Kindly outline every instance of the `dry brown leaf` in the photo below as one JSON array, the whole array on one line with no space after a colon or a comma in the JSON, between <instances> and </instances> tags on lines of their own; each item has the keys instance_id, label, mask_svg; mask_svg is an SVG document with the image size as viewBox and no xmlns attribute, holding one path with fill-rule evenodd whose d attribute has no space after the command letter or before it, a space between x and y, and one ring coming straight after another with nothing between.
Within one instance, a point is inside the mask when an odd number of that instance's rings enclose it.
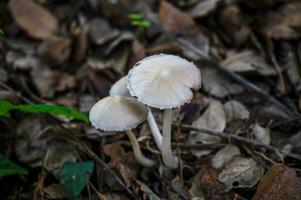
<instances>
[{"instance_id":1,"label":"dry brown leaf","mask_svg":"<svg viewBox=\"0 0 301 200\"><path fill-rule=\"evenodd\" d=\"M223 194L223 186L218 180L218 171L214 169L208 167L204 167L203 173L200 182L201 180L201 184L203 187L203 191L206 197L208 197L205 199L224 199L225 194Z\"/></svg>"},{"instance_id":2,"label":"dry brown leaf","mask_svg":"<svg viewBox=\"0 0 301 200\"><path fill-rule=\"evenodd\" d=\"M10 0L9 5L10 10L14 19L18 25L32 37L38 39L45 39L49 38L55 34L58 30L58 21L56 17L47 10L39 5L34 3L30 0Z\"/></svg>"},{"instance_id":3,"label":"dry brown leaf","mask_svg":"<svg viewBox=\"0 0 301 200\"><path fill-rule=\"evenodd\" d=\"M190 29L195 26L195 23L191 17L174 6L166 1L162 0L160 4L160 9L159 13L160 17L160 23L163 27L172 32L176 33L186 31Z\"/></svg>"},{"instance_id":4,"label":"dry brown leaf","mask_svg":"<svg viewBox=\"0 0 301 200\"><path fill-rule=\"evenodd\" d=\"M296 39L300 36L301 30L300 32L301 26L301 2L292 2L294 3L287 4L282 7L279 9L272 12L267 13L265 17L262 19L264 20L260 19L261 24L260 25L260 31L267 37L275 39Z\"/></svg>"},{"instance_id":5,"label":"dry brown leaf","mask_svg":"<svg viewBox=\"0 0 301 200\"><path fill-rule=\"evenodd\" d=\"M57 38L52 38L50 39L45 41L40 45L38 50L40 54L49 59L53 62L57 64L62 64L65 62L66 62L70 55L71 51L71 41L69 38L65 37L55 37Z\"/></svg>"},{"instance_id":6,"label":"dry brown leaf","mask_svg":"<svg viewBox=\"0 0 301 200\"><path fill-rule=\"evenodd\" d=\"M257 191L252 200L278 200L287 199L296 200L301 199L301 181L297 179L296 172L292 169L287 167L282 164L274 164L268 171L261 180L258 186Z\"/></svg>"}]
</instances>

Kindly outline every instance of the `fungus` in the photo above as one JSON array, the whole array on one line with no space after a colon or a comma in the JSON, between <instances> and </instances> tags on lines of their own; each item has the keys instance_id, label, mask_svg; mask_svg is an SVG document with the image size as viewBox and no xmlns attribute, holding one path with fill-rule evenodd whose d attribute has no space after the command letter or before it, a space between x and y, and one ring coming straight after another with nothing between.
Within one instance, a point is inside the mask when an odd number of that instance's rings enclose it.
<instances>
[{"instance_id":1,"label":"fungus","mask_svg":"<svg viewBox=\"0 0 301 200\"><path fill-rule=\"evenodd\" d=\"M125 131L129 139L133 149L134 154L138 162L144 166L148 167L152 167L155 163L154 161L147 158L141 152L139 144L134 134L131 130L133 129L145 120L147 116L147 111L146 107L134 99L129 97L117 96L110 96L104 98L100 100L94 105L90 111L89 116L91 123L95 128L110 132L115 131L122 132L120 131Z\"/></svg>"},{"instance_id":2,"label":"fungus","mask_svg":"<svg viewBox=\"0 0 301 200\"><path fill-rule=\"evenodd\" d=\"M151 109L148 106L147 108L148 110L147 121L151 130L151 132L154 138L156 144L159 150L161 150L162 142L162 136L159 129L157 124L152 113ZM122 96L131 97L131 96L127 87L127 81L128 81L126 76L124 76L115 83L111 88L109 92L110 96L115 95Z\"/></svg>"},{"instance_id":3,"label":"fungus","mask_svg":"<svg viewBox=\"0 0 301 200\"><path fill-rule=\"evenodd\" d=\"M135 64L128 74L128 88L132 96L136 96L140 102L146 105L164 110L162 144L162 157L165 165L171 168L176 168L178 165L178 160L173 157L171 147L171 130L172 108L180 107L184 104L190 102L193 96L191 89L199 89L201 86L201 76L200 71L194 64L179 56L162 54L147 57Z\"/></svg>"}]
</instances>

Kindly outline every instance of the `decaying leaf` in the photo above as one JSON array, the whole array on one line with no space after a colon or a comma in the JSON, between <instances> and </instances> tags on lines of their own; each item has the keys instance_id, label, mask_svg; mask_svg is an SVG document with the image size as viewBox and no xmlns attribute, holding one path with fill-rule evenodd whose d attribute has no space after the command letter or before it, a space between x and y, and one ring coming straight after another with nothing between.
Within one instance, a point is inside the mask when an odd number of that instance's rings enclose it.
<instances>
[{"instance_id":1,"label":"decaying leaf","mask_svg":"<svg viewBox=\"0 0 301 200\"><path fill-rule=\"evenodd\" d=\"M0 68L0 82L6 82L8 79L8 75L6 71L4 69Z\"/></svg>"},{"instance_id":2,"label":"decaying leaf","mask_svg":"<svg viewBox=\"0 0 301 200\"><path fill-rule=\"evenodd\" d=\"M285 166L286 165L280 164L274 164L263 177L258 185L256 194L253 196L252 200L271 200L269 199L277 200L290 199L294 200L301 199L301 183L300 179L297 178L296 173L293 169Z\"/></svg>"},{"instance_id":3,"label":"decaying leaf","mask_svg":"<svg viewBox=\"0 0 301 200\"><path fill-rule=\"evenodd\" d=\"M234 158L231 162L226 165L224 169L220 172L217 179L225 185L225 192L229 191L233 188L237 188L252 187L256 185L259 180L260 180L264 173L264 168L257 163L251 158L246 158L236 157L238 158Z\"/></svg>"},{"instance_id":4,"label":"decaying leaf","mask_svg":"<svg viewBox=\"0 0 301 200\"><path fill-rule=\"evenodd\" d=\"M31 36L38 39L45 39L49 38L55 34L58 30L58 21L56 17L47 10L39 5L35 3L34 3L30 0L10 0L9 5L10 10L14 19L19 26L23 29Z\"/></svg>"},{"instance_id":5,"label":"decaying leaf","mask_svg":"<svg viewBox=\"0 0 301 200\"><path fill-rule=\"evenodd\" d=\"M225 31L234 43L236 45L241 45L247 41L250 36L251 30L250 32L250 28L247 25L243 17L240 9L237 5L233 4L232 5L226 6L220 13L219 21Z\"/></svg>"},{"instance_id":6,"label":"decaying leaf","mask_svg":"<svg viewBox=\"0 0 301 200\"><path fill-rule=\"evenodd\" d=\"M187 14L183 12L168 2L166 1L161 1L160 4L160 23L163 27L172 32L178 33L179 32L183 32L191 30L195 25L195 23L191 17Z\"/></svg>"},{"instance_id":7,"label":"decaying leaf","mask_svg":"<svg viewBox=\"0 0 301 200\"><path fill-rule=\"evenodd\" d=\"M56 79L58 75L56 72L47 67L39 67L41 68L36 68L33 70L31 72L32 79L38 90L41 97L46 98L52 98L55 92Z\"/></svg>"},{"instance_id":8,"label":"decaying leaf","mask_svg":"<svg viewBox=\"0 0 301 200\"><path fill-rule=\"evenodd\" d=\"M203 173L200 181L203 187L203 191L205 196L206 196L206 199L221 199L226 198L224 197L228 195L223 194L223 192L224 186L219 182L218 177L218 171L214 169L208 167L204 167L203 169Z\"/></svg>"},{"instance_id":9,"label":"decaying leaf","mask_svg":"<svg viewBox=\"0 0 301 200\"><path fill-rule=\"evenodd\" d=\"M102 45L107 42L115 38L119 35L119 31L112 29L108 23L104 20L100 18L96 18L90 23L89 30L89 34L93 42L98 45Z\"/></svg>"},{"instance_id":10,"label":"decaying leaf","mask_svg":"<svg viewBox=\"0 0 301 200\"><path fill-rule=\"evenodd\" d=\"M274 67L269 64L264 60L263 56L259 55L254 52L250 51L243 51L245 52L235 53L231 55L225 60L222 63L225 67L232 71L243 73L257 72L263 76L267 76L276 75L276 71Z\"/></svg>"},{"instance_id":11,"label":"decaying leaf","mask_svg":"<svg viewBox=\"0 0 301 200\"><path fill-rule=\"evenodd\" d=\"M41 166L45 155L47 150L47 144L48 138L39 138L41 134L43 129L46 128L47 125L45 117L37 116L30 116L22 120L17 128L17 136L15 144L15 150L16 154L20 161L21 161L27 164L32 167L34 167Z\"/></svg>"},{"instance_id":12,"label":"decaying leaf","mask_svg":"<svg viewBox=\"0 0 301 200\"><path fill-rule=\"evenodd\" d=\"M206 15L212 11L217 7L217 4L221 1L219 0L201 0L203 1L199 1L197 5L192 8L189 12L190 15L194 17L202 17Z\"/></svg>"},{"instance_id":13,"label":"decaying leaf","mask_svg":"<svg viewBox=\"0 0 301 200\"><path fill-rule=\"evenodd\" d=\"M269 145L271 141L270 129L261 127L259 124L256 124L251 127L252 130L251 135L257 142L258 142L262 143L266 145Z\"/></svg>"},{"instance_id":14,"label":"decaying leaf","mask_svg":"<svg viewBox=\"0 0 301 200\"><path fill-rule=\"evenodd\" d=\"M239 148L233 145L227 145L216 153L212 159L211 162L212 167L216 169L222 168L225 165L232 159L236 156L240 155L240 151Z\"/></svg>"},{"instance_id":15,"label":"decaying leaf","mask_svg":"<svg viewBox=\"0 0 301 200\"><path fill-rule=\"evenodd\" d=\"M224 104L224 108L226 116L227 123L228 122L229 122L236 119L243 119L248 120L250 116L250 113L246 107L241 103L237 101L233 100L232 100L230 101L229 101Z\"/></svg>"},{"instance_id":16,"label":"decaying leaf","mask_svg":"<svg viewBox=\"0 0 301 200\"><path fill-rule=\"evenodd\" d=\"M222 98L227 96L227 95L239 93L243 91L243 87L239 84L235 83L216 69L208 67L203 67L202 70L202 85L204 90L210 94L214 96Z\"/></svg>"},{"instance_id":17,"label":"decaying leaf","mask_svg":"<svg viewBox=\"0 0 301 200\"><path fill-rule=\"evenodd\" d=\"M226 119L223 106L220 102L216 101L212 101L206 110L203 115L194 122L193 121L193 126L197 127L198 128L202 128L211 130L216 131L223 131L226 125ZM189 136L189 140L188 138L189 143L194 144L200 142L200 143L209 144L216 143L220 142L220 138L216 136L209 135L205 133L201 133L192 131ZM194 151L195 156L199 156L210 153L210 150L205 150L203 151Z\"/></svg>"},{"instance_id":18,"label":"decaying leaf","mask_svg":"<svg viewBox=\"0 0 301 200\"><path fill-rule=\"evenodd\" d=\"M261 24L260 25L260 31L267 37L275 39L296 39L300 37L301 31L300 33L301 23L301 3L297 1L296 2L292 2L284 5L275 11L267 12L264 18L260 20Z\"/></svg>"},{"instance_id":19,"label":"decaying leaf","mask_svg":"<svg viewBox=\"0 0 301 200\"><path fill-rule=\"evenodd\" d=\"M56 37L44 41L39 47L38 51L40 54L56 64L62 64L65 62L66 62L70 55L71 51L71 41L69 38L65 37Z\"/></svg>"},{"instance_id":20,"label":"decaying leaf","mask_svg":"<svg viewBox=\"0 0 301 200\"><path fill-rule=\"evenodd\" d=\"M113 168L117 169L128 186L130 183L130 179L136 177L139 169L139 166L133 154L134 153L126 153L122 146L121 147L122 142L120 141L121 142L117 142L110 144L108 144L103 147L105 154L111 157L111 162L110 160L109 165Z\"/></svg>"},{"instance_id":21,"label":"decaying leaf","mask_svg":"<svg viewBox=\"0 0 301 200\"><path fill-rule=\"evenodd\" d=\"M44 159L44 163L43 165L47 170L51 172L56 176L57 176L59 172L62 168L65 162L76 162L78 156L77 155L74 148L72 146L65 142L61 141L56 141L58 142L53 142L49 145L47 147L47 151Z\"/></svg>"}]
</instances>

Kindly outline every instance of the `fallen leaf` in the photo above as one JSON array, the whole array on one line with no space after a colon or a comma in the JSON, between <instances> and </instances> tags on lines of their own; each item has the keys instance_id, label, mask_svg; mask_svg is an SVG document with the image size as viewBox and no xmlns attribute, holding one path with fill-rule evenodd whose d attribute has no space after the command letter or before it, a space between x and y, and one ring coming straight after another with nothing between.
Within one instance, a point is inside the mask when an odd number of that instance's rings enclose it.
<instances>
[{"instance_id":1,"label":"fallen leaf","mask_svg":"<svg viewBox=\"0 0 301 200\"><path fill-rule=\"evenodd\" d=\"M218 151L214 156L211 161L211 164L213 168L218 169L222 168L225 165L230 161L236 156L240 155L240 151L239 148L233 145L228 145Z\"/></svg>"},{"instance_id":2,"label":"fallen leaf","mask_svg":"<svg viewBox=\"0 0 301 200\"><path fill-rule=\"evenodd\" d=\"M92 20L89 25L89 35L94 43L94 44L101 45L102 45L107 42L112 40L118 36L120 34L119 31L112 29L106 20L100 18L96 18Z\"/></svg>"},{"instance_id":3,"label":"fallen leaf","mask_svg":"<svg viewBox=\"0 0 301 200\"><path fill-rule=\"evenodd\" d=\"M203 173L200 181L201 181L202 188L205 196L206 196L206 199L224 199L226 195L223 192L224 186L219 182L218 177L218 171L214 169L208 167L204 167L203 169Z\"/></svg>"},{"instance_id":4,"label":"fallen leaf","mask_svg":"<svg viewBox=\"0 0 301 200\"><path fill-rule=\"evenodd\" d=\"M210 94L217 97L223 98L231 94L236 94L240 93L244 90L242 86L234 82L227 77L219 71L213 68L209 67L203 67L202 70L202 85L204 90Z\"/></svg>"},{"instance_id":5,"label":"fallen leaf","mask_svg":"<svg viewBox=\"0 0 301 200\"><path fill-rule=\"evenodd\" d=\"M257 163L251 158L247 158L235 157L231 162L226 165L224 169L220 172L217 179L225 185L225 192L229 191L233 188L249 188L255 186L264 174L264 168Z\"/></svg>"},{"instance_id":6,"label":"fallen leaf","mask_svg":"<svg viewBox=\"0 0 301 200\"><path fill-rule=\"evenodd\" d=\"M244 51L239 53L235 53L231 55L225 60L221 63L224 66L230 70L235 72L244 73L252 73L257 72L262 75L265 76L269 76L276 75L277 73L274 67L266 62L262 56L257 54L252 51Z\"/></svg>"},{"instance_id":7,"label":"fallen leaf","mask_svg":"<svg viewBox=\"0 0 301 200\"><path fill-rule=\"evenodd\" d=\"M76 83L75 77L67 73L60 73L57 78L56 83L55 90L58 92L62 92L68 89L71 89L75 87Z\"/></svg>"},{"instance_id":8,"label":"fallen leaf","mask_svg":"<svg viewBox=\"0 0 301 200\"><path fill-rule=\"evenodd\" d=\"M13 17L17 24L32 37L38 39L45 39L49 38L55 34L58 30L58 21L56 17L47 10L39 5L35 3L34 3L30 0L10 0L9 3L9 7Z\"/></svg>"},{"instance_id":9,"label":"fallen leaf","mask_svg":"<svg viewBox=\"0 0 301 200\"><path fill-rule=\"evenodd\" d=\"M5 70L1 68L0 69L0 82L6 82L8 79L8 75L6 71L7 70Z\"/></svg>"},{"instance_id":10,"label":"fallen leaf","mask_svg":"<svg viewBox=\"0 0 301 200\"><path fill-rule=\"evenodd\" d=\"M226 121L229 122L236 119L243 119L248 120L250 116L250 113L246 107L241 103L238 101L232 100L230 101L229 101L224 104L224 108L226 116Z\"/></svg>"},{"instance_id":11,"label":"fallen leaf","mask_svg":"<svg viewBox=\"0 0 301 200\"><path fill-rule=\"evenodd\" d=\"M252 136L255 141L256 139L256 141L266 145L270 145L271 140L270 129L261 127L259 124L254 124L256 125L251 126L252 131L251 132L251 136Z\"/></svg>"},{"instance_id":12,"label":"fallen leaf","mask_svg":"<svg viewBox=\"0 0 301 200\"><path fill-rule=\"evenodd\" d=\"M65 162L64 167L59 174L59 178L66 192L70 198L76 198L81 192L84 188L88 182L89 178L89 175L93 173L92 172L94 167L94 162L92 161L87 161L78 163L69 162Z\"/></svg>"},{"instance_id":13,"label":"fallen leaf","mask_svg":"<svg viewBox=\"0 0 301 200\"><path fill-rule=\"evenodd\" d=\"M223 8L221 12L220 11L219 21L224 30L234 43L236 45L241 45L246 42L249 38L251 33L250 29L245 22L243 17L239 6L237 5L232 4Z\"/></svg>"},{"instance_id":14,"label":"fallen leaf","mask_svg":"<svg viewBox=\"0 0 301 200\"><path fill-rule=\"evenodd\" d=\"M40 96L44 98L49 98L53 97L55 92L55 88L56 80L58 76L58 73L45 66L45 67L36 68L31 71L31 76L34 83L39 92Z\"/></svg>"},{"instance_id":15,"label":"fallen leaf","mask_svg":"<svg viewBox=\"0 0 301 200\"><path fill-rule=\"evenodd\" d=\"M175 33L187 31L193 28L195 28L195 23L193 19L187 14L183 12L176 7L174 6L170 3L166 1L162 0L161 2L160 0L160 8L159 12L160 18L160 24L165 28L170 31Z\"/></svg>"},{"instance_id":16,"label":"fallen leaf","mask_svg":"<svg viewBox=\"0 0 301 200\"><path fill-rule=\"evenodd\" d=\"M199 1L189 12L190 15L194 17L203 17L207 15L211 12L216 9L217 5L221 0L201 0L203 1Z\"/></svg>"},{"instance_id":17,"label":"fallen leaf","mask_svg":"<svg viewBox=\"0 0 301 200\"><path fill-rule=\"evenodd\" d=\"M200 117L195 121L194 121L192 125L197 128L202 128L214 131L223 131L226 126L226 119L223 106L220 102L216 101L212 101L201 117ZM204 144L208 144L217 143L221 141L220 137L209 135L209 134L192 131L191 132L189 136L188 141L190 144L194 144L200 142ZM211 150L204 150L200 151L193 151L193 155L194 154L199 157L200 156L205 154L205 155L211 152Z\"/></svg>"},{"instance_id":18,"label":"fallen leaf","mask_svg":"<svg viewBox=\"0 0 301 200\"><path fill-rule=\"evenodd\" d=\"M19 166L13 162L11 161L1 154L0 155L0 178L4 176L6 176L16 174L28 174L28 171L26 169Z\"/></svg>"},{"instance_id":19,"label":"fallen leaf","mask_svg":"<svg viewBox=\"0 0 301 200\"><path fill-rule=\"evenodd\" d=\"M46 40L42 43L41 44L38 49L39 54L40 54L51 61L58 65L62 64L67 61L71 53L71 41L69 38L65 37L53 37L53 38Z\"/></svg>"},{"instance_id":20,"label":"fallen leaf","mask_svg":"<svg viewBox=\"0 0 301 200\"><path fill-rule=\"evenodd\" d=\"M256 194L253 196L252 200L281 200L285 199L296 200L301 199L301 182L298 178L295 171L291 168L284 166L286 165L280 164L274 164L262 178L257 188Z\"/></svg>"},{"instance_id":21,"label":"fallen leaf","mask_svg":"<svg viewBox=\"0 0 301 200\"><path fill-rule=\"evenodd\" d=\"M278 39L296 39L300 37L301 19L301 3L297 1L298 2L293 2L285 4L281 7L273 11L267 12L263 18L258 20L260 24L259 27L260 31L267 37L269 38Z\"/></svg>"}]
</instances>

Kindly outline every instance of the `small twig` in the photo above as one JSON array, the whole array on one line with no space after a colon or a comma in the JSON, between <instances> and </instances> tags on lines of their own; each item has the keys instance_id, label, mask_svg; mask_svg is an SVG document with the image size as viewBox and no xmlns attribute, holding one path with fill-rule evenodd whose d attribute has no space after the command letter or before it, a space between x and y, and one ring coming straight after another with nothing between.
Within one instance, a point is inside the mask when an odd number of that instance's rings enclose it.
<instances>
[{"instance_id":1,"label":"small twig","mask_svg":"<svg viewBox=\"0 0 301 200\"><path fill-rule=\"evenodd\" d=\"M280 150L275 147L264 144L263 144L259 142L242 137L234 135L224 133L224 132L213 131L206 129L197 128L190 125L181 125L181 128L202 133L206 133L207 134L217 136L226 139L234 140L245 144L249 144L254 146L258 148L263 148L272 151L276 153L280 153L286 156L299 160L301 160L301 155L293 153L288 153L284 151Z\"/></svg>"},{"instance_id":2,"label":"small twig","mask_svg":"<svg viewBox=\"0 0 301 200\"><path fill-rule=\"evenodd\" d=\"M194 144L178 143L173 143L171 144L172 148L177 148L182 149L195 150L212 149L217 149L221 148L225 146L224 144Z\"/></svg>"}]
</instances>

